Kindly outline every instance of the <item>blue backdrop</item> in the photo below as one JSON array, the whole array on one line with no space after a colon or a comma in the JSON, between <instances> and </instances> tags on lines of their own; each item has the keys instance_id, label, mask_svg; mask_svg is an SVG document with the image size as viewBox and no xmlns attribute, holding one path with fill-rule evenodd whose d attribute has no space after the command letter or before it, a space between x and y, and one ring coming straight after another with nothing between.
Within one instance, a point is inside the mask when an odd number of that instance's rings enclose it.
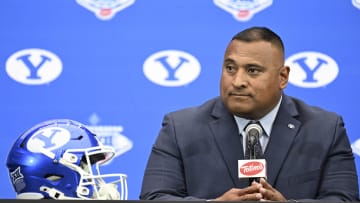
<instances>
[{"instance_id":1,"label":"blue backdrop","mask_svg":"<svg viewBox=\"0 0 360 203\"><path fill-rule=\"evenodd\" d=\"M313 105L319 106L342 115L355 153L357 166L360 171L360 126L357 122L360 112L359 80L360 76L359 62L360 44L360 0L299 0L287 1L251 0L110 0L35 0L31 1L11 0L1 0L0 5L0 91L1 98L0 115L0 134L1 138L0 159L0 179L1 185L0 198L15 198L5 164L8 151L15 140L23 131L42 121L57 118L70 118L86 124L98 133L104 143L116 147L117 157L109 164L104 167L104 172L122 172L128 175L129 199L138 199L143 173L151 147L161 126L163 115L167 112L198 104L219 94L219 81L223 54L226 46L232 36L239 31L250 26L267 26L279 34L286 45L286 63L291 66L290 83L285 92L290 95L298 97Z\"/></svg>"}]
</instances>

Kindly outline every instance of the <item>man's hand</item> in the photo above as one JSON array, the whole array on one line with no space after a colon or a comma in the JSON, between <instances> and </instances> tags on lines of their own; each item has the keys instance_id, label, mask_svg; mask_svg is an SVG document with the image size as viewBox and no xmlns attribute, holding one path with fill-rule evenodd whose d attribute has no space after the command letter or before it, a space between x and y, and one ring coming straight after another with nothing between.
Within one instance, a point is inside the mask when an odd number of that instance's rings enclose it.
<instances>
[{"instance_id":1,"label":"man's hand","mask_svg":"<svg viewBox=\"0 0 360 203\"><path fill-rule=\"evenodd\" d=\"M284 196L278 191L269 184L264 178L260 178L260 183L261 187L259 187L259 192L261 193L262 197L261 201L274 201L285 202L286 200Z\"/></svg>"},{"instance_id":2,"label":"man's hand","mask_svg":"<svg viewBox=\"0 0 360 203\"><path fill-rule=\"evenodd\" d=\"M286 200L284 196L278 191L269 184L264 178L260 178L260 183L258 183L254 181L251 185L251 186L241 189L237 188L233 188L224 193L223 195L213 200L216 201L274 201L285 202Z\"/></svg>"},{"instance_id":3,"label":"man's hand","mask_svg":"<svg viewBox=\"0 0 360 203\"><path fill-rule=\"evenodd\" d=\"M261 187L262 189L262 185L254 181L251 186L244 188L241 189L237 188L233 188L224 193L223 195L213 200L216 201L259 201L264 198L260 192Z\"/></svg>"}]
</instances>

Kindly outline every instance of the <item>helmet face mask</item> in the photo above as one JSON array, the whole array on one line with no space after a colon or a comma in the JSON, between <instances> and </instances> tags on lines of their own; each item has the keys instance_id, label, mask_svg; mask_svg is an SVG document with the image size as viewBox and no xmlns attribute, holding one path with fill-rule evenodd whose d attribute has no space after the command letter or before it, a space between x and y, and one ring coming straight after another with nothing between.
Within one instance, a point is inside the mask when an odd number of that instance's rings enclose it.
<instances>
[{"instance_id":1,"label":"helmet face mask","mask_svg":"<svg viewBox=\"0 0 360 203\"><path fill-rule=\"evenodd\" d=\"M113 158L114 154L113 148L103 145L92 132L91 132L82 124L71 120L64 119L47 121L39 124L30 129L17 139L9 153L7 161L7 165L12 183L17 194L17 198L32 199L50 198L53 199L114 199L127 200L127 183L125 174L100 174L100 168L101 164L105 163Z\"/></svg>"}]
</instances>

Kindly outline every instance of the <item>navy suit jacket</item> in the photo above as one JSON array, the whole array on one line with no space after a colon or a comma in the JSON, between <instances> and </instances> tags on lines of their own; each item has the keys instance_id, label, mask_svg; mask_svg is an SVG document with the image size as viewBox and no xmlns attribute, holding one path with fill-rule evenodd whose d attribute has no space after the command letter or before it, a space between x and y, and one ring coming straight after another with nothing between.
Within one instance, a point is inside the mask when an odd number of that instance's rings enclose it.
<instances>
[{"instance_id":1,"label":"navy suit jacket","mask_svg":"<svg viewBox=\"0 0 360 203\"><path fill-rule=\"evenodd\" d=\"M244 158L242 143L234 116L227 110L218 96L198 107L181 110L165 115L162 128L152 149L144 175L140 199L179 200L213 199L232 188L243 188L248 186L248 180L239 180L237 161ZM310 106L297 99L284 95L279 111L275 119L269 141L264 154L267 162L267 181L288 199L316 199L342 201L354 201L358 199L358 180L353 156L342 118L334 113L328 112L319 108ZM294 128L288 127L293 124Z\"/></svg>"}]
</instances>

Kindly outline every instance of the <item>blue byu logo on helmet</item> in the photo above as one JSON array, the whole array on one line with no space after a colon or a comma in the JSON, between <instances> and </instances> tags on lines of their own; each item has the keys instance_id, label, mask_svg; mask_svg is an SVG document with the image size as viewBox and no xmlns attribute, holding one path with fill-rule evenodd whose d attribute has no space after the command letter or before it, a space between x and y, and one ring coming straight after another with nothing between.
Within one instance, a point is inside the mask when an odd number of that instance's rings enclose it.
<instances>
[{"instance_id":1,"label":"blue byu logo on helmet","mask_svg":"<svg viewBox=\"0 0 360 203\"><path fill-rule=\"evenodd\" d=\"M214 4L226 11L232 14L234 18L240 21L247 21L251 19L255 13L259 12L270 6L272 4L272 0L214 0Z\"/></svg>"},{"instance_id":2,"label":"blue byu logo on helmet","mask_svg":"<svg viewBox=\"0 0 360 203\"><path fill-rule=\"evenodd\" d=\"M319 52L307 51L309 52L300 52L293 55L287 58L285 62L286 65L290 66L290 70L289 82L297 86L307 88L315 88L325 86L329 84L334 81L337 77L339 73L339 68L335 60L329 56Z\"/></svg>"},{"instance_id":3,"label":"blue byu logo on helmet","mask_svg":"<svg viewBox=\"0 0 360 203\"><path fill-rule=\"evenodd\" d=\"M55 155L55 154L51 152L51 151L59 148L63 146L67 143L68 143L71 137L71 134L67 129L59 127L47 127L42 129L41 129L36 132L30 137L28 142L27 143L27 147L29 151L36 153L43 153L49 157L54 159Z\"/></svg>"},{"instance_id":4,"label":"blue byu logo on helmet","mask_svg":"<svg viewBox=\"0 0 360 203\"><path fill-rule=\"evenodd\" d=\"M172 87L176 86L180 86L188 84L195 80L200 74L201 68L199 61L193 56L189 53L177 50L164 50L153 54L146 59L143 65L143 71L146 77L151 81L159 85Z\"/></svg>"},{"instance_id":5,"label":"blue byu logo on helmet","mask_svg":"<svg viewBox=\"0 0 360 203\"><path fill-rule=\"evenodd\" d=\"M32 48L34 49L25 49L17 52L11 55L8 59L6 63L6 71L9 76L14 80L21 83L29 85L39 85L46 84L54 80L61 74L62 70L62 63L58 56L51 52L46 50Z\"/></svg>"}]
</instances>

